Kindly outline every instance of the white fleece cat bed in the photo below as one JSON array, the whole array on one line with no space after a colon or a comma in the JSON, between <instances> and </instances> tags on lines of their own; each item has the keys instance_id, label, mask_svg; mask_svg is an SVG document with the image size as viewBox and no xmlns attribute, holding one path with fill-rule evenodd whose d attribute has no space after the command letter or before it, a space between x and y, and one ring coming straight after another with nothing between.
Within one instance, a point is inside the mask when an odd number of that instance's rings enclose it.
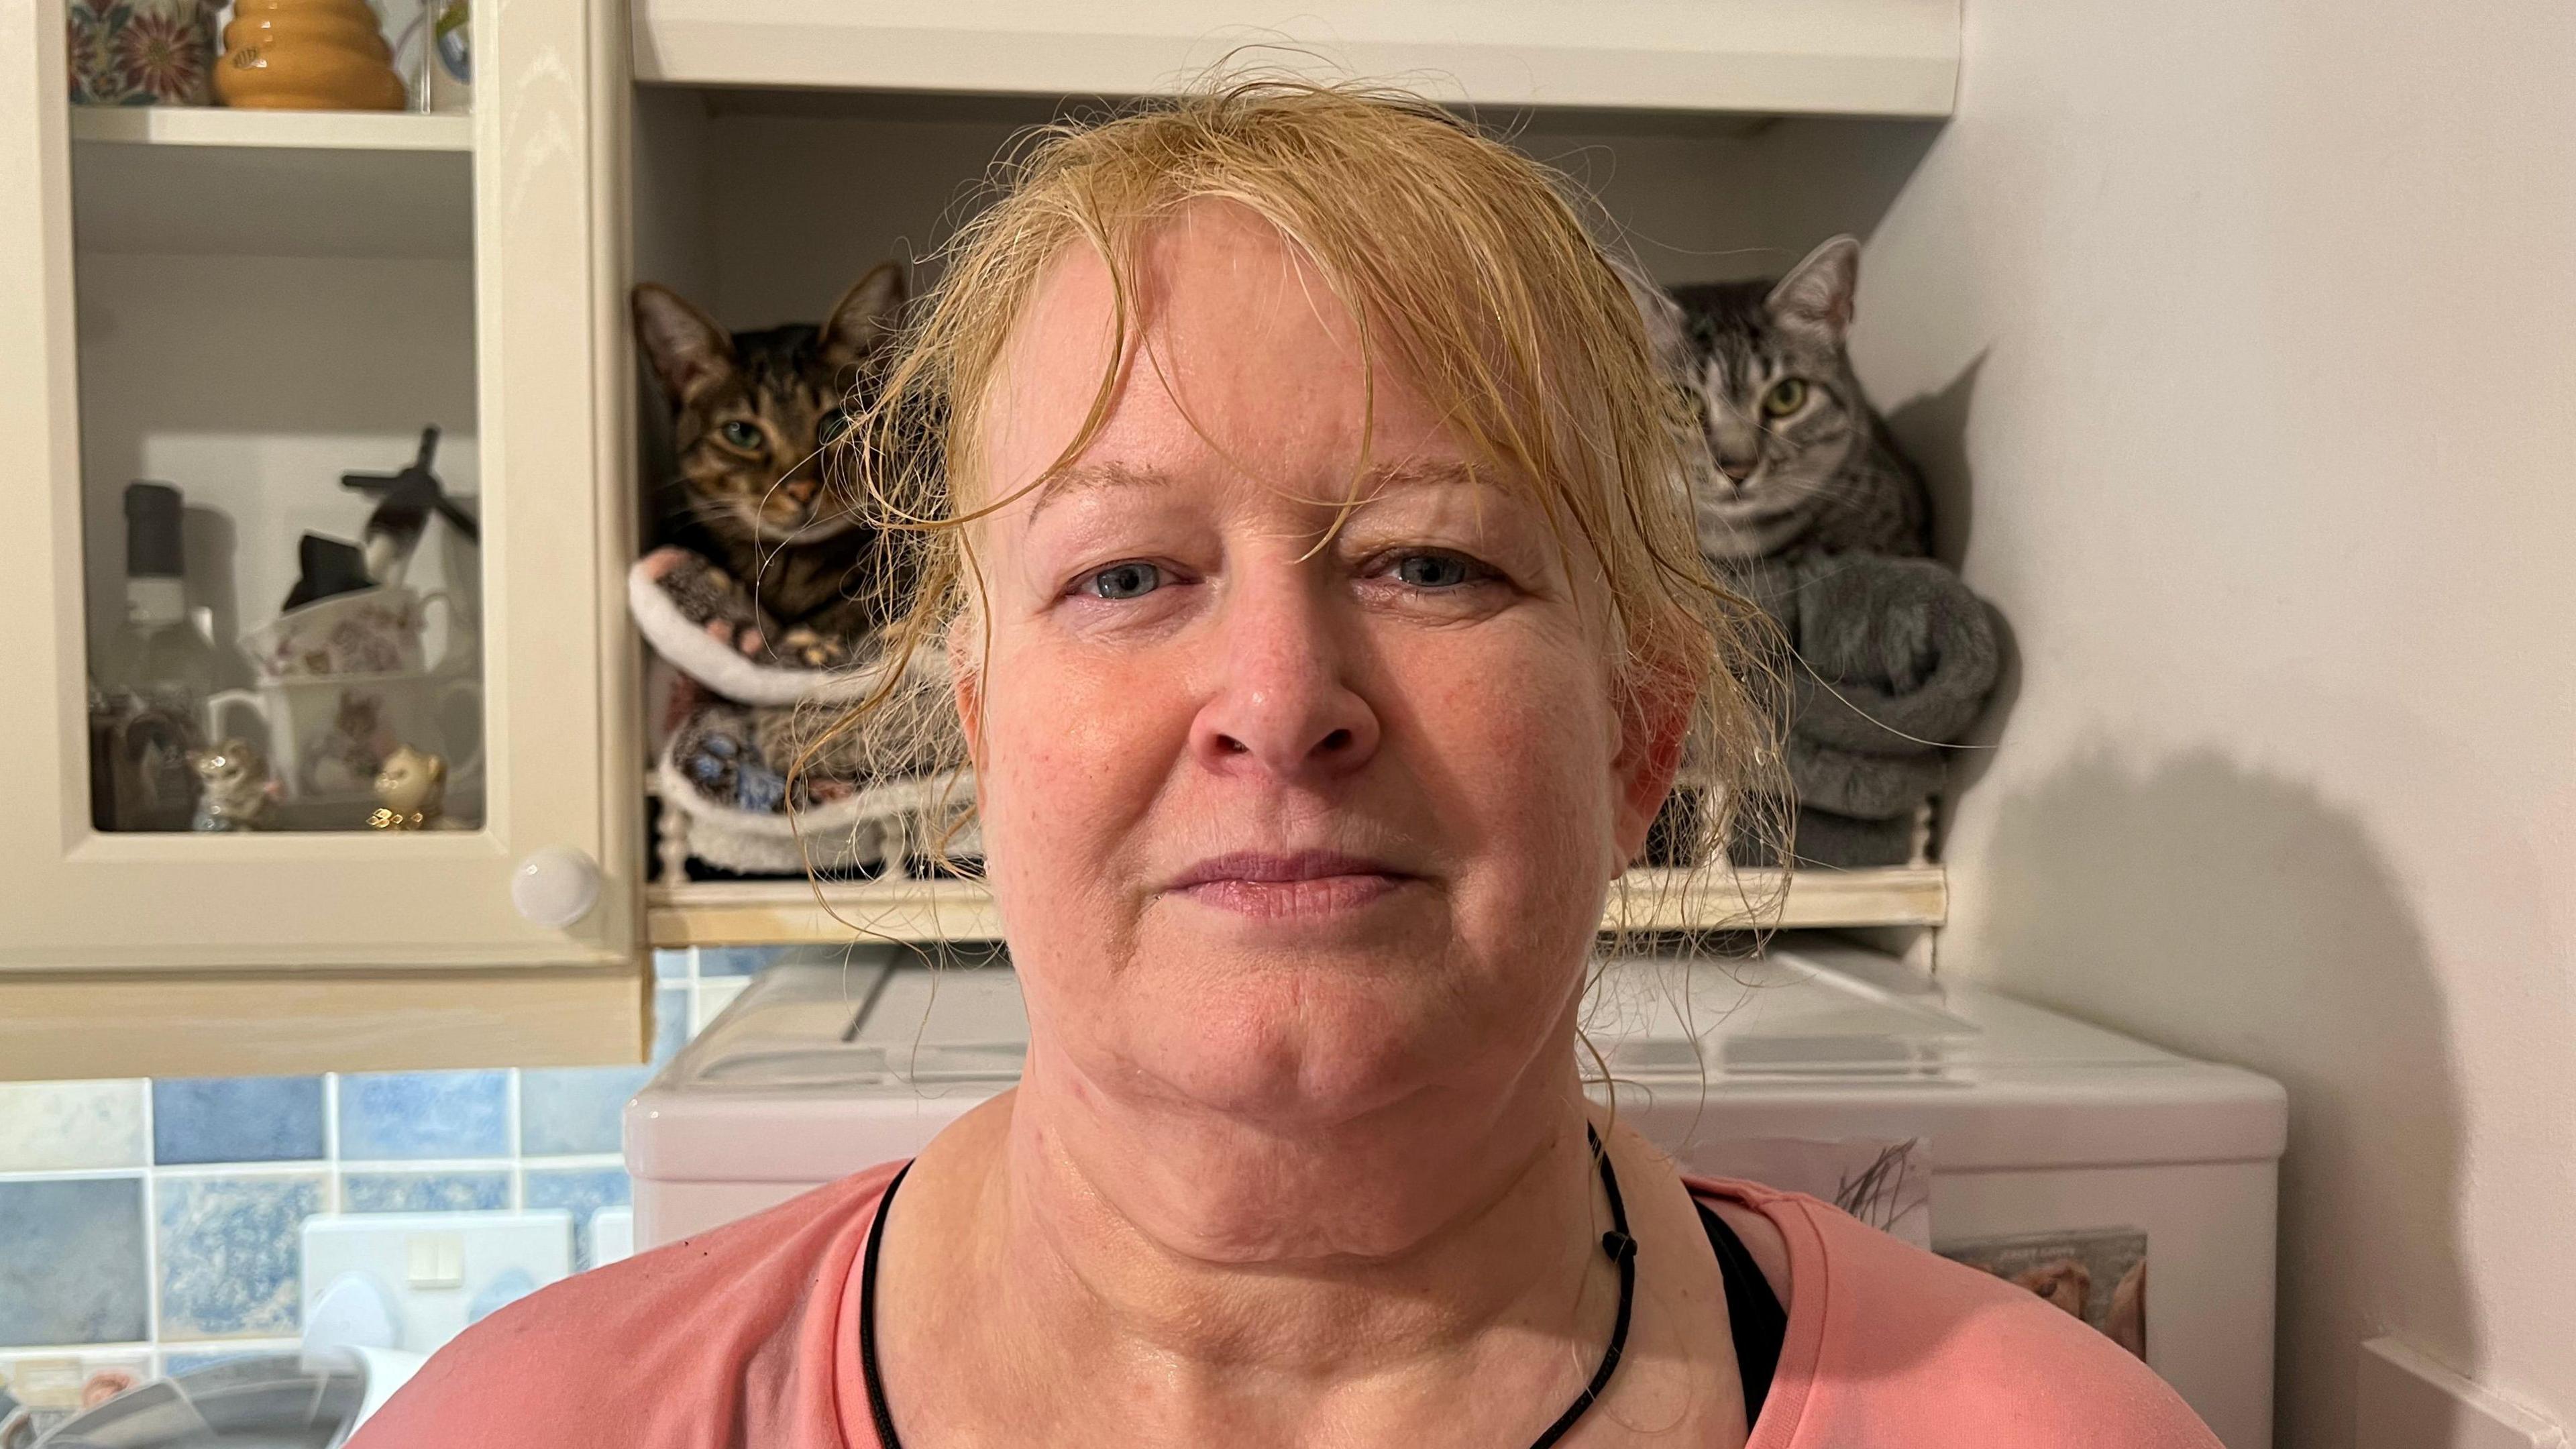
<instances>
[{"instance_id":1,"label":"white fleece cat bed","mask_svg":"<svg viewBox=\"0 0 2576 1449\"><path fill-rule=\"evenodd\" d=\"M952 771L872 785L842 799L797 809L793 817L778 811L753 811L710 799L689 780L667 749L656 769L665 808L677 808L687 816L687 855L720 869L748 875L794 875L884 867L927 854L948 821L974 802L975 784L971 771ZM980 833L971 822L958 829L944 844L947 855L970 858L981 855Z\"/></svg>"},{"instance_id":2,"label":"white fleece cat bed","mask_svg":"<svg viewBox=\"0 0 2576 1449\"><path fill-rule=\"evenodd\" d=\"M629 570L628 603L639 630L655 652L713 692L748 705L790 705L804 702L851 703L865 696L884 679L886 665L871 639L852 662L831 668L812 668L764 661L745 653L735 642L736 632L744 626L774 630L750 603L737 597L732 603L740 618L723 618L724 632L711 632L709 618L692 616L665 586L672 576L669 555L682 551L663 548L637 561Z\"/></svg>"}]
</instances>

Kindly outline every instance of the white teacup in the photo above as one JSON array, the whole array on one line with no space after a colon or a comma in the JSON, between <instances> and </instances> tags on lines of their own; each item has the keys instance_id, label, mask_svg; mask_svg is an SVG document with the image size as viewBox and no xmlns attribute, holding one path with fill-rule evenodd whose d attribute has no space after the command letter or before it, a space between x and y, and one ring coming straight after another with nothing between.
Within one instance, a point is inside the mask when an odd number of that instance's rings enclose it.
<instances>
[{"instance_id":1,"label":"white teacup","mask_svg":"<svg viewBox=\"0 0 2576 1449\"><path fill-rule=\"evenodd\" d=\"M399 586L370 588L331 596L288 611L266 625L244 634L237 645L263 681L345 675L419 673L426 667L423 639L430 604L446 610L450 642L446 654L456 656L463 626L454 600L442 590L423 593Z\"/></svg>"},{"instance_id":2,"label":"white teacup","mask_svg":"<svg viewBox=\"0 0 2576 1449\"><path fill-rule=\"evenodd\" d=\"M407 672L329 677L271 679L250 690L225 690L206 701L207 738L218 739L245 733L229 724L236 709L258 716L278 781L287 800L366 800L375 774L385 756L401 745L446 758L451 783L461 783L479 771L483 750L480 683L464 676Z\"/></svg>"}]
</instances>

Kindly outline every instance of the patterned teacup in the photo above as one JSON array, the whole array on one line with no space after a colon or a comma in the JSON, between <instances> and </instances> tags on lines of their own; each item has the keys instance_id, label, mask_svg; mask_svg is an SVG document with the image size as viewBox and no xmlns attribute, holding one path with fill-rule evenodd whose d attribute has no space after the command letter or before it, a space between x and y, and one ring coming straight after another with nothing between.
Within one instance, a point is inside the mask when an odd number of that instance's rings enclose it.
<instances>
[{"instance_id":1,"label":"patterned teacup","mask_svg":"<svg viewBox=\"0 0 2576 1449\"><path fill-rule=\"evenodd\" d=\"M453 601L443 591L420 593L402 587L379 587L335 595L286 612L271 623L243 635L238 646L263 681L352 674L420 673L424 668L423 643L427 607L434 603L447 610L451 643L446 653L454 656L461 625Z\"/></svg>"}]
</instances>

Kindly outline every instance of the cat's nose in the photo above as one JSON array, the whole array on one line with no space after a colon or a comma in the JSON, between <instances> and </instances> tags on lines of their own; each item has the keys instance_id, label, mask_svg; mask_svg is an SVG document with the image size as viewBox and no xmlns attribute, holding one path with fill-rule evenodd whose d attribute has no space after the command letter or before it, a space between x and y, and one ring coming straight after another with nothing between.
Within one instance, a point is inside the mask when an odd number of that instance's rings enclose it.
<instances>
[{"instance_id":1,"label":"cat's nose","mask_svg":"<svg viewBox=\"0 0 2576 1449\"><path fill-rule=\"evenodd\" d=\"M810 475L793 475L781 481L781 490L789 499L800 505L811 502L820 485L820 478Z\"/></svg>"},{"instance_id":2,"label":"cat's nose","mask_svg":"<svg viewBox=\"0 0 2576 1449\"><path fill-rule=\"evenodd\" d=\"M1720 451L1715 456L1716 466L1731 482L1742 483L1757 469L1760 459L1758 453L1735 455Z\"/></svg>"}]
</instances>

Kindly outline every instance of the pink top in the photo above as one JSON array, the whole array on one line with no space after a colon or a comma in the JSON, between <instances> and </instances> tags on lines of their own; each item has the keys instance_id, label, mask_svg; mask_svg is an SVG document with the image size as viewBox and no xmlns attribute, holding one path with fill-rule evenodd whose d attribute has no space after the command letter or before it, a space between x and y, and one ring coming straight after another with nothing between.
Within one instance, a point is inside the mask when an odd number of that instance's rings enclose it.
<instances>
[{"instance_id":1,"label":"pink top","mask_svg":"<svg viewBox=\"0 0 2576 1449\"><path fill-rule=\"evenodd\" d=\"M867 1170L756 1216L562 1282L493 1314L438 1353L352 1440L352 1449L668 1449L878 1449L858 1355L859 1268L875 1212L898 1162ZM2217 1440L2147 1367L2073 1317L2013 1285L1906 1245L1808 1197L1723 1180L1689 1179L1693 1192L1762 1212L1788 1244L1791 1282L1783 1356L1747 1449L2219 1449Z\"/></svg>"}]
</instances>

